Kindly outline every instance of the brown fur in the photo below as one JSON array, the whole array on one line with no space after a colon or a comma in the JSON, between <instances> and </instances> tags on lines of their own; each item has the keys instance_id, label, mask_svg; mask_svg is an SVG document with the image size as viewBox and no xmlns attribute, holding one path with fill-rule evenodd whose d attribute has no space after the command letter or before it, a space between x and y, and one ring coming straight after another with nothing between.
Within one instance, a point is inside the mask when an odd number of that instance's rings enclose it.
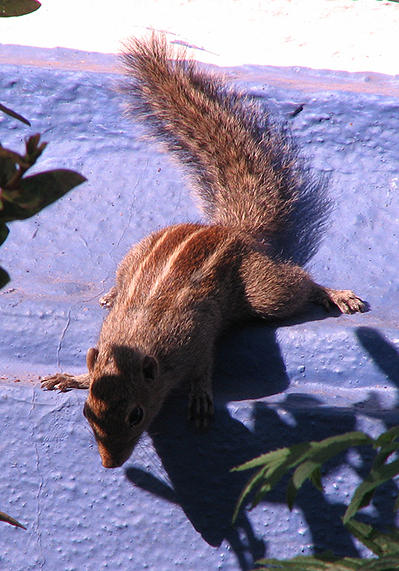
<instances>
[{"instance_id":1,"label":"brown fur","mask_svg":"<svg viewBox=\"0 0 399 571\"><path fill-rule=\"evenodd\" d=\"M168 148L190 166L195 187L211 220L210 225L182 224L165 228L148 236L128 253L118 269L115 286L100 302L111 309L103 324L97 348L89 349L87 357L88 373L77 377L61 374L46 378L42 384L47 388L90 388L84 412L93 429L104 467L116 467L126 461L140 436L159 411L169 391L184 381L190 381L189 418L195 420L199 426L206 426L213 413L212 380L214 341L228 325L255 317L272 320L285 318L301 310L311 301L326 306L337 305L344 314L363 310L363 303L350 291L336 291L317 285L303 269L291 262L276 259L268 252L267 243L276 233L283 231L299 192L298 171L295 154L270 125L259 131L259 110L247 99L227 90L221 81L200 71L193 62L169 59L172 55L163 38L153 36L147 41L133 40L123 57L132 83L128 88L132 113L150 125L154 134L166 142Z\"/></svg>"}]
</instances>

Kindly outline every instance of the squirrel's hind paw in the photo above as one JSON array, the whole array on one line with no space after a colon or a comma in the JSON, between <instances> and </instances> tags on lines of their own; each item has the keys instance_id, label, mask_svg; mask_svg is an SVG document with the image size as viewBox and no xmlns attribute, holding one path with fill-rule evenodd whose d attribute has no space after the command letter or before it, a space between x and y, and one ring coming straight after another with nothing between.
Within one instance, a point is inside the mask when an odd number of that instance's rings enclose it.
<instances>
[{"instance_id":1,"label":"squirrel's hind paw","mask_svg":"<svg viewBox=\"0 0 399 571\"><path fill-rule=\"evenodd\" d=\"M317 301L329 310L333 304L338 307L343 314L352 314L358 312L363 312L366 310L366 306L364 302L350 290L336 290L328 288L323 288Z\"/></svg>"}]
</instances>

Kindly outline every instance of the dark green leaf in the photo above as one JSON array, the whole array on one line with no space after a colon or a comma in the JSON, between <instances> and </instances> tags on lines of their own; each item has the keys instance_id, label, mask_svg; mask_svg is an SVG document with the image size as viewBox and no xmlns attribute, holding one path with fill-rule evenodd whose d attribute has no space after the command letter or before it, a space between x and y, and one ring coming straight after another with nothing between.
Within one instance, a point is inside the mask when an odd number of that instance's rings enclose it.
<instances>
[{"instance_id":1,"label":"dark green leaf","mask_svg":"<svg viewBox=\"0 0 399 571\"><path fill-rule=\"evenodd\" d=\"M345 524L349 531L374 553L380 557L386 555L394 555L399 557L399 529L388 533L377 530L368 525L353 519L352 519Z\"/></svg>"},{"instance_id":2,"label":"dark green leaf","mask_svg":"<svg viewBox=\"0 0 399 571\"><path fill-rule=\"evenodd\" d=\"M306 479L311 479L313 474L318 470L320 474L320 463L312 460L308 460L300 464L296 469L290 481L287 491L287 503L290 510L292 510L297 491L298 491Z\"/></svg>"},{"instance_id":3,"label":"dark green leaf","mask_svg":"<svg viewBox=\"0 0 399 571\"><path fill-rule=\"evenodd\" d=\"M306 556L300 556L290 560L265 559L257 562L260 567L256 567L256 571L351 571L398 571L399 567L399 557L395 555L386 555L377 559L343 558L334 557L327 554L326 555Z\"/></svg>"},{"instance_id":4,"label":"dark green leaf","mask_svg":"<svg viewBox=\"0 0 399 571\"><path fill-rule=\"evenodd\" d=\"M259 471L249 480L239 496L234 512L232 521L234 523L237 517L239 511L245 499L252 490L255 489L258 483L262 482L264 474L265 468ZM232 469L235 470L237 469Z\"/></svg>"},{"instance_id":5,"label":"dark green leaf","mask_svg":"<svg viewBox=\"0 0 399 571\"><path fill-rule=\"evenodd\" d=\"M33 164L42 153L48 144L44 142L39 145L41 134L36 134L26 139L26 153L27 157L26 157L30 164Z\"/></svg>"},{"instance_id":6,"label":"dark green leaf","mask_svg":"<svg viewBox=\"0 0 399 571\"><path fill-rule=\"evenodd\" d=\"M399 556L395 555L386 555L380 558L365 561L359 569L362 571L398 571L399 567Z\"/></svg>"},{"instance_id":7,"label":"dark green leaf","mask_svg":"<svg viewBox=\"0 0 399 571\"><path fill-rule=\"evenodd\" d=\"M4 269L0 267L0 289L4 287L10 280L10 278L8 274Z\"/></svg>"},{"instance_id":8,"label":"dark green leaf","mask_svg":"<svg viewBox=\"0 0 399 571\"><path fill-rule=\"evenodd\" d=\"M83 176L73 171L61 169L36 174L22 179L21 181L21 192L17 193L4 192L7 199L11 198L10 202L4 202L4 207L0 214L0 222L8 222L12 220L29 218L64 195L73 188L86 180Z\"/></svg>"},{"instance_id":9,"label":"dark green leaf","mask_svg":"<svg viewBox=\"0 0 399 571\"><path fill-rule=\"evenodd\" d=\"M10 157L6 156L4 150L2 149L3 152L0 153L0 187L6 186L7 184L15 174L17 170L15 164L14 160Z\"/></svg>"},{"instance_id":10,"label":"dark green leaf","mask_svg":"<svg viewBox=\"0 0 399 571\"><path fill-rule=\"evenodd\" d=\"M399 449L399 443L395 442L385 444L380 450L376 456L373 463L372 470L377 469L384 464L391 454L395 452Z\"/></svg>"},{"instance_id":11,"label":"dark green leaf","mask_svg":"<svg viewBox=\"0 0 399 571\"><path fill-rule=\"evenodd\" d=\"M237 471L241 471L249 469L266 465L270 465L273 463L279 463L282 461L284 461L290 452L290 448L282 448L262 455L256 458L236 467L231 470L232 472Z\"/></svg>"},{"instance_id":12,"label":"dark green leaf","mask_svg":"<svg viewBox=\"0 0 399 571\"><path fill-rule=\"evenodd\" d=\"M37 0L0 0L0 17L8 17L25 15L33 12L37 10L41 5Z\"/></svg>"},{"instance_id":13,"label":"dark green leaf","mask_svg":"<svg viewBox=\"0 0 399 571\"><path fill-rule=\"evenodd\" d=\"M356 431L327 438L320 442L307 442L298 444L288 448L284 448L265 454L234 469L239 471L257 467L262 467L249 482L241 494L235 510L233 522L244 500L248 494L258 489L252 507L256 506L263 498L266 493L272 489L283 476L293 468L298 467L288 487L287 494L288 505L292 507L296 493L307 477L317 483L317 487L321 488L321 482L315 478L320 472L320 466L337 454L350 447L367 444L372 446L375 442L364 433Z\"/></svg>"},{"instance_id":14,"label":"dark green leaf","mask_svg":"<svg viewBox=\"0 0 399 571\"><path fill-rule=\"evenodd\" d=\"M14 118L24 123L29 126L31 126L30 122L22 116L14 111L8 108L0 103L0 111L1 111ZM1 0L0 1L0 7L1 5Z\"/></svg>"},{"instance_id":15,"label":"dark green leaf","mask_svg":"<svg viewBox=\"0 0 399 571\"><path fill-rule=\"evenodd\" d=\"M295 445L290 448L284 448L270 452L231 470L234 471L239 471L257 466L262 463L263 467L253 476L241 494L237 503L233 518L234 523L238 512L246 496L253 491L258 485L258 490L252 504L252 508L259 504L267 492L271 490L276 484L289 470L297 465L307 454L312 444L307 442Z\"/></svg>"},{"instance_id":16,"label":"dark green leaf","mask_svg":"<svg viewBox=\"0 0 399 571\"><path fill-rule=\"evenodd\" d=\"M356 513L361 507L365 507L367 500L371 499L376 487L377 487L396 476L399 475L399 460L380 466L376 469L372 469L368 477L358 486L348 507L344 516L344 523L346 524Z\"/></svg>"},{"instance_id":17,"label":"dark green leaf","mask_svg":"<svg viewBox=\"0 0 399 571\"><path fill-rule=\"evenodd\" d=\"M4 224L0 224L0 245L5 241L9 233L9 231L8 227Z\"/></svg>"},{"instance_id":18,"label":"dark green leaf","mask_svg":"<svg viewBox=\"0 0 399 571\"><path fill-rule=\"evenodd\" d=\"M317 469L311 474L310 479L313 484L319 491L323 491L323 486L321 480L321 470L319 469Z\"/></svg>"},{"instance_id":19,"label":"dark green leaf","mask_svg":"<svg viewBox=\"0 0 399 571\"><path fill-rule=\"evenodd\" d=\"M23 525L13 518L2 512L0 512L0 521L3 521L15 526L26 530L26 526L25 528Z\"/></svg>"},{"instance_id":20,"label":"dark green leaf","mask_svg":"<svg viewBox=\"0 0 399 571\"><path fill-rule=\"evenodd\" d=\"M265 559L257 562L261 567L256 567L256 571L272 571L270 570L283 571L344 571L361 569L363 563L360 558L339 558L334 556L329 552L324 554L311 556L299 556L289 560Z\"/></svg>"},{"instance_id":21,"label":"dark green leaf","mask_svg":"<svg viewBox=\"0 0 399 571\"><path fill-rule=\"evenodd\" d=\"M383 446L384 444L385 443L392 442L394 439L399 437L399 425L398 425L381 434L375 441L375 447Z\"/></svg>"},{"instance_id":22,"label":"dark green leaf","mask_svg":"<svg viewBox=\"0 0 399 571\"><path fill-rule=\"evenodd\" d=\"M6 149L4 149L0 144L0 155L3 159L11 161L15 164L17 164L22 167L26 169L29 168L30 165L26 163L24 157L13 151Z\"/></svg>"}]
</instances>

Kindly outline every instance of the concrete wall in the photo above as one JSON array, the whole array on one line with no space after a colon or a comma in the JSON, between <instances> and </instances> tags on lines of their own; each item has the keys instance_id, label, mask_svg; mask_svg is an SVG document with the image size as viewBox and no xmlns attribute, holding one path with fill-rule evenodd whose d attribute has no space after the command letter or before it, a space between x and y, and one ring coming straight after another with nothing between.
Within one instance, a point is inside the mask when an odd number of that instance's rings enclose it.
<instances>
[{"instance_id":1,"label":"concrete wall","mask_svg":"<svg viewBox=\"0 0 399 571\"><path fill-rule=\"evenodd\" d=\"M354 451L332 463L323 478L326 496L305 485L291 514L285 506L283 485L277 488L256 510L242 513L236 529L231 526L232 510L248 475L230 474L229 468L273 448L360 428L373 435L398 422L399 348L398 318L399 212L399 79L387 76L259 67L226 70L287 120L314 168L328 176L335 207L321 248L308 267L317 281L335 288L351 288L371 305L368 314L349 316L328 315L316 309L276 328L257 323L228 333L219 345L215 370L216 416L209 433L197 434L186 422L186 394L175 394L124 467L108 471L101 466L94 439L82 414L84 391L64 394L40 391L38 376L58 371L83 372L87 348L95 343L104 313L96 301L112 285L115 268L131 244L158 227L199 217L180 172L163 155L140 139L141 131L122 117L119 95L113 89L119 78L109 58L93 54L2 46L2 62L9 56L15 63L1 65L1 101L30 119L32 129L1 115L1 145L17 150L26 136L40 131L49 145L37 169L74 168L87 177L89 181L31 220L10 225L10 236L0 250L0 263L12 275L12 281L0 294L0 479L0 508L27 525L27 532L2 523L0 537L0 569L9 570L198 569L247 570L262 555L285 558L327 549L346 555L367 554L341 525L340 518L353 490L370 461L368 451ZM363 518L377 525L393 524L392 505L398 489L391 483L380 491Z\"/></svg>"}]
</instances>

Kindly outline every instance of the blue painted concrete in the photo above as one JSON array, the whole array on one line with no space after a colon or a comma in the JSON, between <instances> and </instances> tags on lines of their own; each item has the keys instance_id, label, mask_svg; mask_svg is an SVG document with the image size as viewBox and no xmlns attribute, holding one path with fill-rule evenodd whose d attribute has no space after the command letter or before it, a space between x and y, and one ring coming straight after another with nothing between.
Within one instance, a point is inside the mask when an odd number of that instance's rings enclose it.
<instances>
[{"instance_id":1,"label":"blue painted concrete","mask_svg":"<svg viewBox=\"0 0 399 571\"><path fill-rule=\"evenodd\" d=\"M288 123L315 169L327 174L335 207L320 250L308 265L315 279L332 287L351 288L371 305L368 314L350 316L329 315L315 309L277 328L256 323L230 332L220 342L215 370L216 416L210 432L199 435L185 423L186 394L173 395L153 427L124 467L113 471L102 468L92 435L81 412L85 392L57 393L40 391L38 376L58 371L83 372L87 348L95 343L104 313L96 301L112 284L116 266L133 242L160 226L200 217L179 170L151 145L141 140L141 131L122 117L119 96L113 89L119 77L109 57L0 46L1 61L13 56L14 65L1 64L1 102L32 120L31 130L7 117L0 117L1 145L18 149L27 135L40 131L49 145L37 168L75 168L89 180L33 219L10 225L10 235L0 251L0 263L11 273L12 281L0 294L0 381L1 467L0 510L10 513L29 527L26 532L3 525L0 530L0 569L15 570L220 569L224 571L250 569L254 559L264 556L287 557L329 548L342 555L366 554L341 526L340 516L369 459L367 450L355 451L331 464L324 477L327 497L306 486L291 515L284 504L284 490L280 486L255 511L242 514L236 530L230 524L232 510L246 476L228 473L230 468L264 451L308 439L317 439L358 427L373 435L398 422L399 346L398 261L399 217L399 78L385 76L323 72L301 69L243 68L227 70L232 78L269 103ZM393 523L392 504L398 489L391 483L378 494L365 519L381 525Z\"/></svg>"}]
</instances>

